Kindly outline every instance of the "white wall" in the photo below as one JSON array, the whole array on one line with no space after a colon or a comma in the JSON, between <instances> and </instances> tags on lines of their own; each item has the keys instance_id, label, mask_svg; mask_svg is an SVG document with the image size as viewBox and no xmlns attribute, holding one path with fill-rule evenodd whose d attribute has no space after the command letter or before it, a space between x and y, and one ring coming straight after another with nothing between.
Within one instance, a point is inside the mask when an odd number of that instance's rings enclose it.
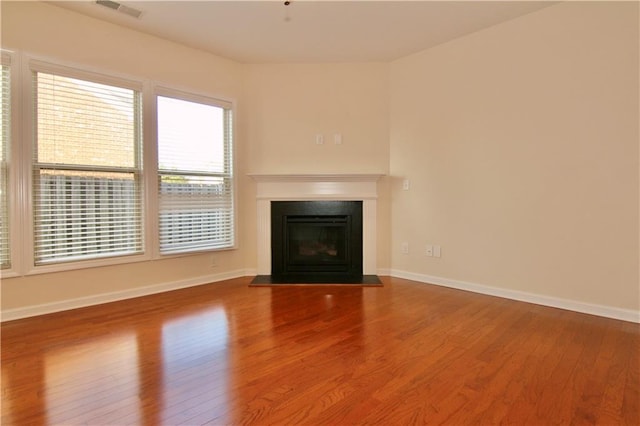
<instances>
[{"instance_id":1,"label":"white wall","mask_svg":"<svg viewBox=\"0 0 640 426\"><path fill-rule=\"evenodd\" d=\"M501 289L638 312L640 305L639 295L638 38L638 3L581 2L556 5L396 61L391 66L390 170L394 178L392 209L392 268L397 274ZM425 257L424 244L442 245L442 258ZM410 178L411 191L401 191L401 178ZM400 243L410 242L410 255L400 254Z\"/></svg>"},{"instance_id":2,"label":"white wall","mask_svg":"<svg viewBox=\"0 0 640 426\"><path fill-rule=\"evenodd\" d=\"M393 176L380 182L378 245L378 269L391 269L394 274L480 286L637 312L640 308L639 266L638 31L638 5L634 3L562 3L387 64L314 64L244 65L39 2L2 2L2 46L110 71L148 78L177 87L238 100L236 151L239 183L240 249L216 254L216 268L211 268L211 255L195 255L166 260L7 279L2 281L2 310L29 309L48 304L62 307L76 300L92 300L105 293L135 294L163 284L196 282L203 277L232 275L255 268L255 184L246 173L389 173ZM442 258L424 257L423 248L426 243L442 245ZM331 138L337 132L343 135L344 145L333 145ZM326 145L314 145L315 133L325 134ZM410 254L400 254L400 242L410 242ZM401 190L401 179L410 178L411 190Z\"/></svg>"},{"instance_id":3,"label":"white wall","mask_svg":"<svg viewBox=\"0 0 640 426\"><path fill-rule=\"evenodd\" d=\"M235 145L239 220L239 250L187 256L164 260L4 279L2 283L2 310L10 316L35 313L175 287L251 272L256 266L256 215L255 184L246 173L387 173L388 166L388 64L262 65L245 65L40 2L2 2L2 46L94 69L148 79L181 89L236 100L237 106ZM389 209L387 185L382 180L378 217L379 264L388 269ZM315 133L324 133L327 140L325 146L314 145ZM332 135L337 132L343 135L343 145L332 144ZM212 255L216 266L212 268Z\"/></svg>"},{"instance_id":4,"label":"white wall","mask_svg":"<svg viewBox=\"0 0 640 426\"><path fill-rule=\"evenodd\" d=\"M150 80L187 91L236 100L242 95L242 67L235 62L94 19L41 2L2 2L2 47L11 49L97 70ZM104 300L121 295L138 295L160 285L156 290L197 283L216 278L243 274L245 264L240 250L216 252L216 267L212 267L212 254L202 254L164 260L2 279L2 313L20 311L17 315L34 313ZM238 155L243 155L242 136L236 137ZM242 163L238 167L242 174Z\"/></svg>"},{"instance_id":5,"label":"white wall","mask_svg":"<svg viewBox=\"0 0 640 426\"><path fill-rule=\"evenodd\" d=\"M251 173L279 174L286 173L298 174L355 173L387 174L389 165L388 63L341 63L337 64L250 64L245 67L245 107L243 124L248 150L244 158ZM379 180L377 252L378 269L389 269L389 197L387 178ZM242 184L247 190L244 201L247 239L244 243L247 264L256 265L256 225L255 181L245 177ZM316 144L316 134L324 135L324 145ZM342 144L335 145L334 134L342 135Z\"/></svg>"},{"instance_id":6,"label":"white wall","mask_svg":"<svg viewBox=\"0 0 640 426\"><path fill-rule=\"evenodd\" d=\"M248 65L244 87L248 102L246 128L246 134L251 150L248 154L248 168L257 173L387 173L389 152L388 145L388 63L342 63L338 64L302 64ZM322 146L315 143L315 134L323 134L325 142ZM334 143L333 136L341 133L343 142L340 146Z\"/></svg>"}]
</instances>

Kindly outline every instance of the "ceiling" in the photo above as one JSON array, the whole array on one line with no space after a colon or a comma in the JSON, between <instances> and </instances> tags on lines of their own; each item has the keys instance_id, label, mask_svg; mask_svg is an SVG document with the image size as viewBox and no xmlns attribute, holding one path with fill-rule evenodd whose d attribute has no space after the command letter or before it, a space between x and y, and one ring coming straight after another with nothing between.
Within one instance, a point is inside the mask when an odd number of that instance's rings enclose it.
<instances>
[{"instance_id":1,"label":"ceiling","mask_svg":"<svg viewBox=\"0 0 640 426\"><path fill-rule=\"evenodd\" d=\"M555 2L537 1L368 1L291 0L291 5L285 6L284 1L133 1L123 0L118 3L143 12L138 19L98 4L90 0L76 1L54 1L48 2L74 11L203 50L244 63L351 62L371 61L388 62L550 5Z\"/></svg>"}]
</instances>

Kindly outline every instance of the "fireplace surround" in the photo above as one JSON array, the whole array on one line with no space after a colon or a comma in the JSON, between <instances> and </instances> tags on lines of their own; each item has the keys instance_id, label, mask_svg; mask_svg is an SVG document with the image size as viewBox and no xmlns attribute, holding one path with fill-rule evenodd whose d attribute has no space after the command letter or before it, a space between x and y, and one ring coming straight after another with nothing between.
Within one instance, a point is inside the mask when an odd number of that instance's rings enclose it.
<instances>
[{"instance_id":1,"label":"fireplace surround","mask_svg":"<svg viewBox=\"0 0 640 426\"><path fill-rule=\"evenodd\" d=\"M377 261L376 257L377 249L377 181L384 175L378 174L252 174L248 175L256 181L257 220L257 268L256 272L258 276L272 276L271 205L272 201L310 201L314 200L331 201L360 201L362 206L362 273L365 277L377 274Z\"/></svg>"}]
</instances>

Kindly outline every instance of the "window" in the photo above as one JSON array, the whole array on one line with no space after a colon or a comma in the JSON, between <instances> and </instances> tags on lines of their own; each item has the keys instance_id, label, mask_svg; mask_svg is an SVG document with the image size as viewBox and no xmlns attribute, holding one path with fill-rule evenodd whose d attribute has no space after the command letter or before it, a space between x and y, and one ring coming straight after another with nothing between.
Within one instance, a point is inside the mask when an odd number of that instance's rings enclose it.
<instances>
[{"instance_id":1,"label":"window","mask_svg":"<svg viewBox=\"0 0 640 426\"><path fill-rule=\"evenodd\" d=\"M158 165L159 191L159 245L161 254L166 254L234 247L234 211L232 160L232 112L229 104L211 100L188 100L183 97L157 96Z\"/></svg>"},{"instance_id":2,"label":"window","mask_svg":"<svg viewBox=\"0 0 640 426\"><path fill-rule=\"evenodd\" d=\"M138 254L143 252L142 212L141 117L141 92L137 90L87 79L72 78L63 73L37 71L33 72L33 88L36 118L32 168L33 184L34 265L93 259L110 256Z\"/></svg>"},{"instance_id":3,"label":"window","mask_svg":"<svg viewBox=\"0 0 640 426\"><path fill-rule=\"evenodd\" d=\"M9 208L8 204L9 200L8 194L9 182L8 164L11 127L10 72L9 65L5 65L4 54L1 69L0 86L0 102L1 106L0 127L1 146L0 149L0 263L1 269L7 269L11 268L10 244L9 231Z\"/></svg>"},{"instance_id":4,"label":"window","mask_svg":"<svg viewBox=\"0 0 640 426\"><path fill-rule=\"evenodd\" d=\"M39 59L24 53L2 50L0 78L0 263L3 277L37 274L150 260L173 255L235 248L235 215L233 161L232 102L155 86L151 81L74 68Z\"/></svg>"}]
</instances>

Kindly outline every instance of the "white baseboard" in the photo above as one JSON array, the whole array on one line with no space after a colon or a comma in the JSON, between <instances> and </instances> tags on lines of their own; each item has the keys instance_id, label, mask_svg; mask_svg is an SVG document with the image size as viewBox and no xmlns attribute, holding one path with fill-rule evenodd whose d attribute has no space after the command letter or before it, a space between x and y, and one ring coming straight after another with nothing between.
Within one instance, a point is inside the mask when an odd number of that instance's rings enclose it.
<instances>
[{"instance_id":1,"label":"white baseboard","mask_svg":"<svg viewBox=\"0 0 640 426\"><path fill-rule=\"evenodd\" d=\"M244 276L254 276L258 275L257 273L257 269L255 268L251 269L245 269L244 272Z\"/></svg>"},{"instance_id":2,"label":"white baseboard","mask_svg":"<svg viewBox=\"0 0 640 426\"><path fill-rule=\"evenodd\" d=\"M216 282L246 276L245 270L238 270L221 273L197 277L179 281L163 283L120 291L100 294L62 301L7 310L1 312L0 322L8 321L52 313L106 303L154 294Z\"/></svg>"},{"instance_id":3,"label":"white baseboard","mask_svg":"<svg viewBox=\"0 0 640 426\"><path fill-rule=\"evenodd\" d=\"M394 277L488 295L594 315L636 323L640 323L640 311L598 305L513 290L499 288L446 278L391 269L378 269L378 275ZM2 322L95 305L185 288L246 276L256 275L256 271L252 269L245 269L198 277L179 281L164 283L143 287L44 304L6 310L1 312L0 318Z\"/></svg>"},{"instance_id":4,"label":"white baseboard","mask_svg":"<svg viewBox=\"0 0 640 426\"><path fill-rule=\"evenodd\" d=\"M578 312L636 323L640 323L640 311L586 303L567 299L558 298L531 293L493 287L462 281L440 277L397 270L390 270L390 276L430 284L463 290L488 295L546 306Z\"/></svg>"}]
</instances>

